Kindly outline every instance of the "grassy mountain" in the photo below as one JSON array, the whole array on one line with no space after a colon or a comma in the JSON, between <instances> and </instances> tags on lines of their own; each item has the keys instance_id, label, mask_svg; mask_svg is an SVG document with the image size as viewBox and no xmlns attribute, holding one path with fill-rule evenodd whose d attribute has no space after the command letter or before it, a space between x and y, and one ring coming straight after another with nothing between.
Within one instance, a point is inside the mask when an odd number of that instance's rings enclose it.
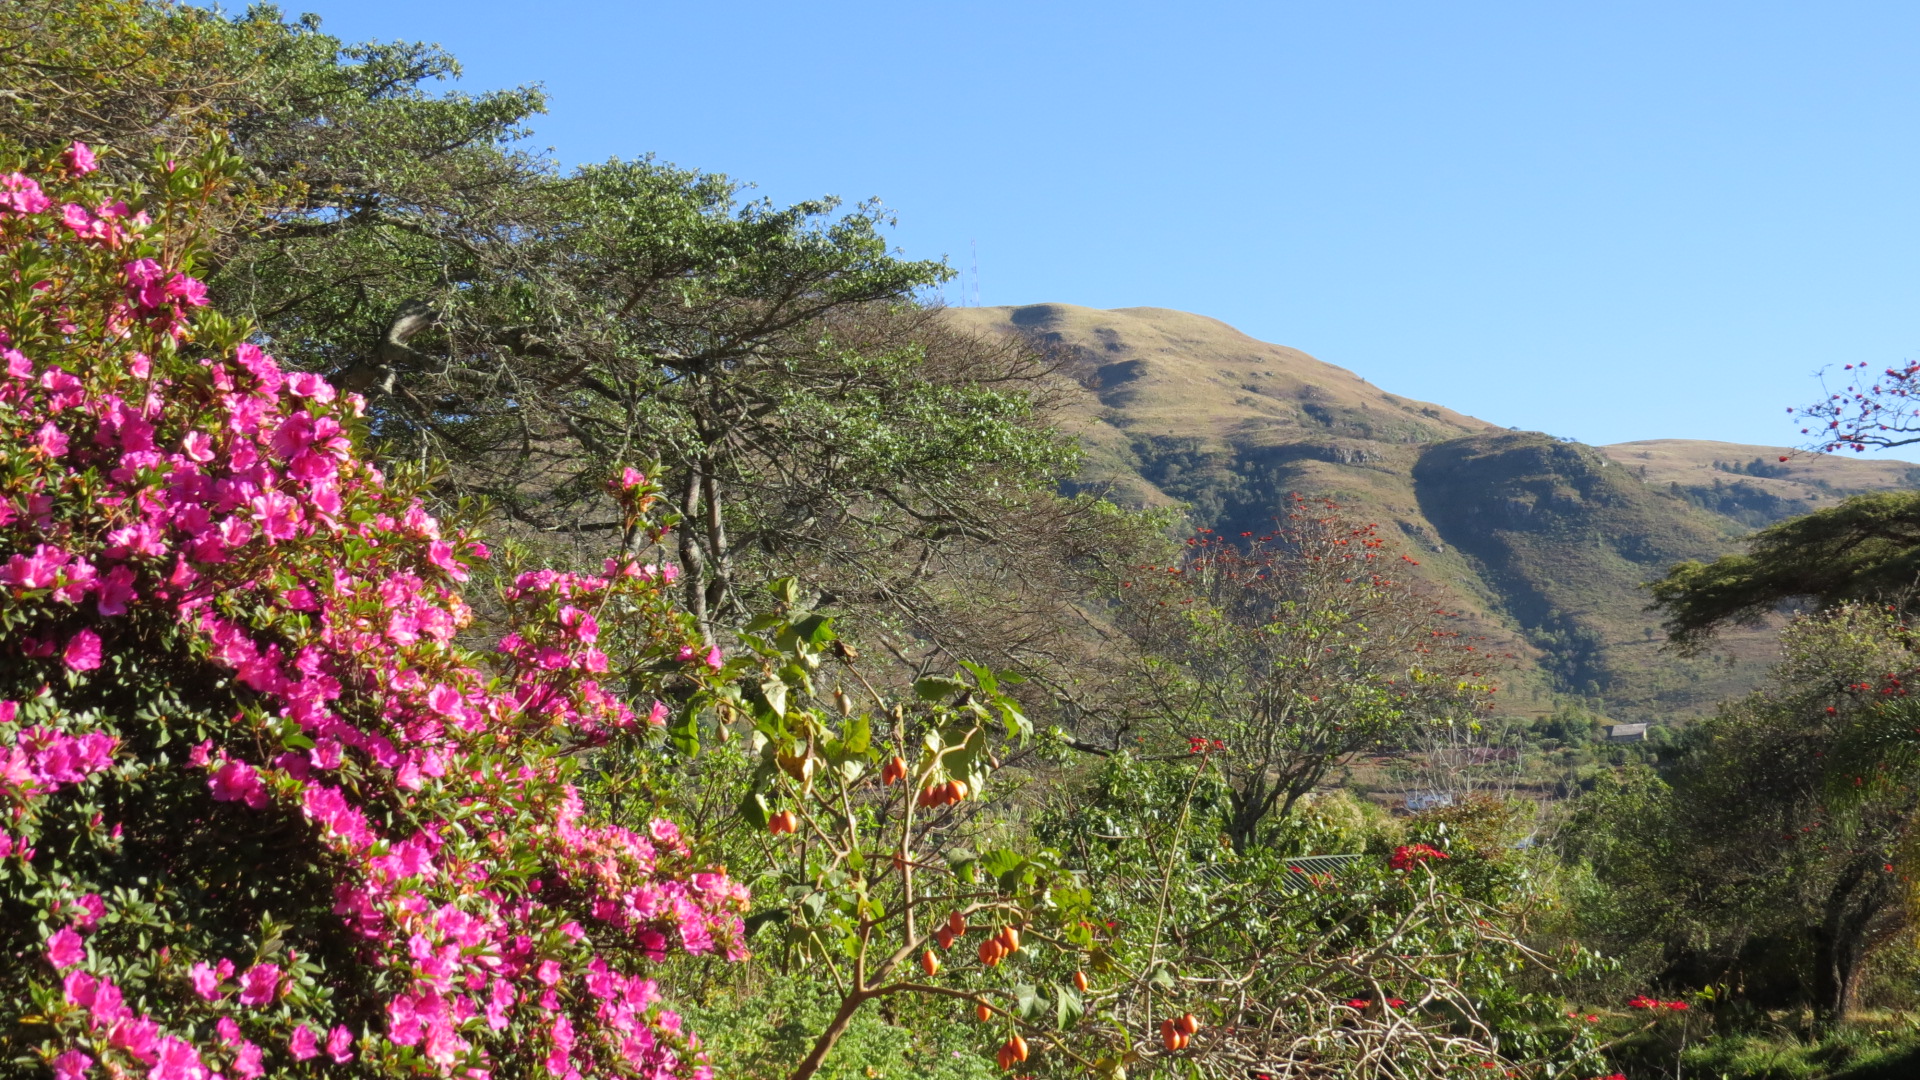
<instances>
[{"instance_id":1,"label":"grassy mountain","mask_svg":"<svg viewBox=\"0 0 1920 1080\"><path fill-rule=\"evenodd\" d=\"M1724 554L1753 528L1830 504L1850 493L1908 486L1920 479L1920 469L1903 463L1797 455L1775 448L1685 440L1656 440L1593 448L1537 433L1509 431L1438 405L1402 398L1295 349L1257 341L1214 319L1152 307L1103 311L1059 304L950 310L952 320L977 332L1021 335L1056 351L1085 389L1066 421L1089 451L1079 484L1103 488L1122 501L1144 505L1185 504L1195 525L1233 531L1264 528L1293 491L1369 506L1421 563L1420 572L1453 591L1482 632L1514 642L1525 663L1508 705L1521 714L1548 711L1556 695L1581 695L1617 719L1665 720L1690 716L1753 684L1773 653L1769 629L1729 633L1712 657L1686 660L1667 653L1639 586L1679 560Z\"/></svg>"}]
</instances>

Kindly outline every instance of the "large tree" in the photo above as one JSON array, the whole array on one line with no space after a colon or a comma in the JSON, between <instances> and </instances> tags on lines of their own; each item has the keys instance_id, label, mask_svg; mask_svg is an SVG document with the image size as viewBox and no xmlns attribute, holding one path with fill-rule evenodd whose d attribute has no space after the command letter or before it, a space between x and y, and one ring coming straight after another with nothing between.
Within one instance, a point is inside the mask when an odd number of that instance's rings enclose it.
<instances>
[{"instance_id":1,"label":"large tree","mask_svg":"<svg viewBox=\"0 0 1920 1080\"><path fill-rule=\"evenodd\" d=\"M1682 562L1650 586L1655 607L1665 612L1669 638L1686 650L1702 647L1723 625L1758 622L1794 600L1819 608L1850 600L1876 599L1903 603L1920 577L1920 492L1890 492L1853 497L1834 507L1765 528L1748 540L1748 552L1724 556L1710 563Z\"/></svg>"},{"instance_id":2,"label":"large tree","mask_svg":"<svg viewBox=\"0 0 1920 1080\"><path fill-rule=\"evenodd\" d=\"M1139 677L1147 710L1173 729L1162 735L1215 755L1230 787L1227 830L1237 847L1246 848L1270 813L1285 814L1338 766L1362 751L1402 749L1416 731L1430 725L1471 724L1490 706L1492 654L1466 635L1439 595L1402 571L1411 558L1395 550L1374 525L1335 503L1296 498L1286 518L1268 535L1234 540L1206 532L1189 542L1189 557L1172 566L1141 566L1120 590L1120 624L1140 651Z\"/></svg>"},{"instance_id":3,"label":"large tree","mask_svg":"<svg viewBox=\"0 0 1920 1080\"><path fill-rule=\"evenodd\" d=\"M1046 431L1050 404L1072 389L1033 349L955 332L915 298L947 271L938 263L900 259L886 247L883 209L818 199L783 208L744 199L734 180L641 158L566 171L522 148L526 122L544 106L535 88L466 95L437 87L460 69L437 47L400 43L351 46L265 6L233 20L200 9L139 0L26 0L6 7L0 77L21 108L0 119L0 136L21 145L74 137L111 142L110 171L216 139L244 156L249 170L210 244L206 276L219 304L255 323L285 361L365 393L379 453L435 471L440 502L481 495L509 519L506 532L553 555L589 560L634 549L603 486L612 463L641 452L657 458L690 608L710 636L746 622L753 583L802 569L830 601L909 654L948 666L956 654L1038 671L1085 652L1075 567L1102 552L1125 519L1054 493L1074 467L1074 446Z\"/></svg>"},{"instance_id":4,"label":"large tree","mask_svg":"<svg viewBox=\"0 0 1920 1080\"><path fill-rule=\"evenodd\" d=\"M1838 1022L1852 1002L1868 961L1906 925L1904 854L1920 803L1914 787L1914 709L1905 689L1916 671L1916 643L1910 630L1881 606L1843 605L1826 614L1801 617L1783 635L1784 656L1766 687L1688 729L1668 768L1611 784L1582 802L1565 837L1575 853L1591 862L1605 888L1588 900L1591 923L1621 952L1653 950L1668 980L1706 985L1730 979L1761 991L1765 968L1785 966L1794 976L1784 990L1811 1004L1822 1026Z\"/></svg>"}]
</instances>

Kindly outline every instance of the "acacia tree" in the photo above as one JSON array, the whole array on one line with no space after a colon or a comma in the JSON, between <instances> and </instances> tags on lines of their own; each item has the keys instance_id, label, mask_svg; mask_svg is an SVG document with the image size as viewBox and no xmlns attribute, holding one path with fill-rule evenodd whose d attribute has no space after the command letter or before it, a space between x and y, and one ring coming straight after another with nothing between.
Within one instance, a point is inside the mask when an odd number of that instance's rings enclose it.
<instances>
[{"instance_id":1,"label":"acacia tree","mask_svg":"<svg viewBox=\"0 0 1920 1080\"><path fill-rule=\"evenodd\" d=\"M93 153L76 143L59 159L0 165L0 539L0 808L0 1055L74 1080L94 1070L166 1080L299 1073L466 1076L541 1066L554 1075L707 1076L696 1039L661 1001L650 971L674 952L741 954L746 890L699 860L663 818L630 829L588 816L571 781L581 754L666 718L651 693L706 681L713 666L660 571L617 561L602 575L526 573L505 600L510 631L489 657L455 643L472 616L459 590L485 545L425 512L413 484L385 475L354 448L363 402L310 373L288 373L210 307L194 271L198 217L241 166L220 153L162 169L141 189L95 183ZM609 649L646 661L636 709L601 681ZM625 492L635 527L650 493L636 480Z\"/></svg>"},{"instance_id":2,"label":"acacia tree","mask_svg":"<svg viewBox=\"0 0 1920 1080\"><path fill-rule=\"evenodd\" d=\"M1396 569L1414 560L1396 551L1378 529L1332 501L1311 502L1296 495L1288 517L1269 535L1231 540L1206 531L1188 542L1188 556L1176 566L1139 566L1119 590L1119 622L1141 651L1140 675L1148 706L1173 726L1167 735L1212 753L1230 788L1227 831L1238 849L1254 843L1260 823L1275 811L1283 816L1335 768L1362 751L1399 749L1425 725L1468 724L1490 707L1492 655L1465 635L1436 592Z\"/></svg>"},{"instance_id":3,"label":"acacia tree","mask_svg":"<svg viewBox=\"0 0 1920 1080\"><path fill-rule=\"evenodd\" d=\"M1768 527L1748 539L1746 552L1723 556L1710 563L1682 562L1650 586L1655 608L1664 611L1669 639L1686 651L1704 647L1722 626L1732 623L1757 623L1794 600L1819 608L1861 599L1903 603L1920 577L1920 492L1888 492L1852 497L1835 506Z\"/></svg>"}]
</instances>

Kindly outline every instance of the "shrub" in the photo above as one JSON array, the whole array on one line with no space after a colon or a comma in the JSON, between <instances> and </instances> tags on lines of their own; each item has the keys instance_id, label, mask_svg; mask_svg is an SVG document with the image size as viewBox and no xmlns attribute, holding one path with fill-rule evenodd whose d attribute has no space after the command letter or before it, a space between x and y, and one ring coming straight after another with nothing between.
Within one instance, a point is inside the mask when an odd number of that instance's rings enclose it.
<instances>
[{"instance_id":1,"label":"shrub","mask_svg":"<svg viewBox=\"0 0 1920 1080\"><path fill-rule=\"evenodd\" d=\"M660 1000L648 970L674 952L741 954L745 889L697 861L668 820L634 831L590 818L570 781L581 751L665 717L657 701L641 717L603 684L605 635L618 632L640 702L670 679L700 681L717 664L669 602L667 573L610 562L603 576L525 573L505 595L512 631L486 656L457 641L472 617L459 588L486 547L427 514L409 484L384 477L353 445L362 402L310 374L290 374L207 305L194 271L195 229L237 164L221 155L156 168L149 190L99 186L85 146L58 157L0 171L0 537L0 809L0 1060L50 1065L59 1077L136 1074L162 1080L289 1073L485 1076L496 1067L561 1075L704 1076L698 1041ZM650 493L632 476L623 493L636 524Z\"/></svg>"}]
</instances>

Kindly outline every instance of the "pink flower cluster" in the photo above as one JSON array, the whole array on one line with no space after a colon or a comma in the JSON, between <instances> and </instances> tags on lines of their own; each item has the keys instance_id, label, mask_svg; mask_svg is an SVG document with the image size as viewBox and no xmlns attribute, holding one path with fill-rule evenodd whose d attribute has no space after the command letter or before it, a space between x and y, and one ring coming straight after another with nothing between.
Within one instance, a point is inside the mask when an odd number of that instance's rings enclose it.
<instances>
[{"instance_id":1,"label":"pink flower cluster","mask_svg":"<svg viewBox=\"0 0 1920 1080\"><path fill-rule=\"evenodd\" d=\"M21 705L0 702L0 799L22 836L0 835L0 856L32 860L34 818L68 785L98 782L122 750L119 738L80 719L91 688L142 647L134 625L160 618L187 636L206 671L232 679L231 722L168 766L204 778L207 812L237 830L305 820L314 859L333 874L333 914L360 936L367 985L386 985L385 1030L358 1043L368 1062L413 1047L441 1074L483 1078L503 1055L542 1061L553 1075L706 1076L694 1039L633 966L681 952L743 956L744 886L699 865L671 822L655 821L644 833L588 817L570 780L576 750L638 723L633 710L597 678L609 670L609 635L621 634L620 654L680 661L693 681L722 666L716 649L698 663L691 626L672 606L672 568L609 563L605 575L523 574L507 596L521 622L489 663L454 642L473 617L457 588L486 547L440 523L357 454L346 431L365 403L311 374L287 372L254 344L196 360L186 353L205 288L161 262L152 224L100 191L58 210L33 177L0 177L0 246L37 245L77 268L35 299L32 317L0 325L0 456L26 465L0 481L0 627L0 650L69 689L28 702L35 723L20 726ZM153 1080L262 1076L270 1053L309 1058L351 1059L357 1041L346 1027L268 1013L293 983L279 964L177 956L161 964L179 992L177 1009L134 1016L105 956L91 953L81 935L102 917L81 897L75 922L47 938L46 963L63 988L45 1058L61 1077L139 1071ZM92 172L92 155L76 146L64 158L70 180ZM186 1022L216 1015L213 1043L188 1040ZM120 834L99 821L101 858L111 857ZM37 345L58 341L60 362L36 360ZM667 709L654 701L644 723L663 724Z\"/></svg>"},{"instance_id":2,"label":"pink flower cluster","mask_svg":"<svg viewBox=\"0 0 1920 1080\"><path fill-rule=\"evenodd\" d=\"M111 766L119 741L117 737L98 730L73 735L41 724L23 727L18 724L19 703L0 700L0 805L19 804L53 793L62 786L74 784Z\"/></svg>"}]
</instances>

